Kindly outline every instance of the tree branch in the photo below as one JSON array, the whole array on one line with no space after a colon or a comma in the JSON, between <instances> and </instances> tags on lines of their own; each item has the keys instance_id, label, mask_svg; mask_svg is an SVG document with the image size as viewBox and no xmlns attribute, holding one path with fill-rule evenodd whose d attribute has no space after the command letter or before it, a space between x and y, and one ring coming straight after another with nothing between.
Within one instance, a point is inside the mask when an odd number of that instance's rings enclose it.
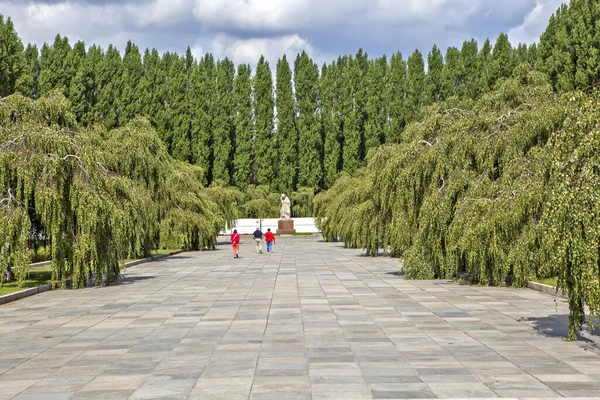
<instances>
[{"instance_id":1,"label":"tree branch","mask_svg":"<svg viewBox=\"0 0 600 400\"><path fill-rule=\"evenodd\" d=\"M12 192L12 188L8 188L8 197L1 199L0 200L0 206L5 209L10 208L11 204L17 204L19 206L23 204L14 196Z\"/></svg>"},{"instance_id":2,"label":"tree branch","mask_svg":"<svg viewBox=\"0 0 600 400\"><path fill-rule=\"evenodd\" d=\"M24 131L23 133L18 136L12 140L8 141L4 143L0 146L0 153L2 153L7 149L12 146L17 144L17 142L24 139L25 133Z\"/></svg>"},{"instance_id":3,"label":"tree branch","mask_svg":"<svg viewBox=\"0 0 600 400\"><path fill-rule=\"evenodd\" d=\"M445 181L443 176L439 178L442 183L441 187L438 188L438 192L440 192L441 193L445 186ZM439 184L439 181L438 182Z\"/></svg>"},{"instance_id":4,"label":"tree branch","mask_svg":"<svg viewBox=\"0 0 600 400\"><path fill-rule=\"evenodd\" d=\"M530 107L532 106L526 103L523 103L515 109L506 114L500 116L497 120L499 122L501 122L513 115L517 114L517 110L518 111L523 107L528 106L526 107Z\"/></svg>"}]
</instances>

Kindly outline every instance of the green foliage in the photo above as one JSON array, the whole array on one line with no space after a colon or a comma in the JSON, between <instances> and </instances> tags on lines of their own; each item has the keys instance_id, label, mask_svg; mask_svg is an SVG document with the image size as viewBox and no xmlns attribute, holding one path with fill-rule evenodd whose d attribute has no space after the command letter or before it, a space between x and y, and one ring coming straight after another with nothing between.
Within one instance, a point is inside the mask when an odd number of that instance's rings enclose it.
<instances>
[{"instance_id":1,"label":"green foliage","mask_svg":"<svg viewBox=\"0 0 600 400\"><path fill-rule=\"evenodd\" d=\"M444 59L439 48L435 44L428 56L428 71L426 84L427 90L428 102L437 102L445 99L443 81Z\"/></svg>"},{"instance_id":2,"label":"green foliage","mask_svg":"<svg viewBox=\"0 0 600 400\"><path fill-rule=\"evenodd\" d=\"M128 41L123 59L123 90L122 94L123 114L123 120L128 121L141 113L141 81L144 74L144 68L142 64L142 59L138 47L130 41Z\"/></svg>"},{"instance_id":3,"label":"green foliage","mask_svg":"<svg viewBox=\"0 0 600 400\"><path fill-rule=\"evenodd\" d=\"M275 141L279 150L275 152L271 164L272 171L271 175L274 180L277 173L277 182L270 182L272 187L280 191L289 193L296 185L298 177L298 168L299 160L302 156L299 154L298 131L296 124L296 113L294 101L294 95L292 83L292 73L289 64L285 55L277 62L276 71L276 92L277 128ZM311 151L308 147L302 147L303 153ZM296 95L299 95L296 88Z\"/></svg>"},{"instance_id":4,"label":"green foliage","mask_svg":"<svg viewBox=\"0 0 600 400\"><path fill-rule=\"evenodd\" d=\"M14 28L13 21L9 18L5 19L0 13L0 98L13 93L16 89L22 91L26 95L30 95L20 80L22 76L26 71L27 66L23 51L23 45Z\"/></svg>"},{"instance_id":5,"label":"green foliage","mask_svg":"<svg viewBox=\"0 0 600 400\"><path fill-rule=\"evenodd\" d=\"M325 187L330 187L336 180L342 164L342 118L340 92L341 84L341 66L335 62L328 66L324 65L322 69L321 87L320 87L322 110L322 117L321 121L324 134L324 151L323 164Z\"/></svg>"},{"instance_id":6,"label":"green foliage","mask_svg":"<svg viewBox=\"0 0 600 400\"><path fill-rule=\"evenodd\" d=\"M600 311L600 233L598 226L600 219L600 160L598 156L600 149L600 93L596 92L589 97L581 94L574 95L570 100L569 108L574 109L565 120L563 128L553 136L548 148L549 168L549 195L541 223L544 234L542 238L544 254L548 257L548 275L558 274L558 286L568 291L570 313L569 320L569 339L575 339L585 317L585 306L589 307L591 317L598 318Z\"/></svg>"},{"instance_id":7,"label":"green foliage","mask_svg":"<svg viewBox=\"0 0 600 400\"><path fill-rule=\"evenodd\" d=\"M95 274L97 284L112 282L120 276L120 260L145 256L158 246L174 248L189 248L212 247L220 230L237 217L235 210L241 195L230 189L203 189L201 182L204 172L198 167L173 161L164 145L147 119L135 119L120 129L109 131L100 126L92 126L88 129L79 128L66 100L61 94L55 92L35 102L18 94L0 100L0 216L3 229L0 235L0 271L5 278L24 279L33 252L29 250L29 243L38 240L50 242L53 265L53 280L61 282L72 276L74 288L83 286L91 275Z\"/></svg>"},{"instance_id":8,"label":"green foliage","mask_svg":"<svg viewBox=\"0 0 600 400\"><path fill-rule=\"evenodd\" d=\"M292 213L292 217L296 217L300 218L313 216L313 200L315 196L315 190L311 187L301 187L296 191L291 194L292 206L291 205Z\"/></svg>"},{"instance_id":9,"label":"green foliage","mask_svg":"<svg viewBox=\"0 0 600 400\"><path fill-rule=\"evenodd\" d=\"M511 275L516 285L522 286L533 276L559 276L558 285L569 292L570 311L570 338L575 338L584 319L583 308L588 305L592 316L597 317L600 304L599 268L600 240L597 227L600 216L600 166L597 155L600 150L600 138L597 129L600 119L600 94L554 96L546 77L522 65L515 69L513 78L501 81L496 90L481 97L478 101L451 99L424 109L422 121L408 126L399 145L385 145L369 156L368 166L354 174L341 177L331 189L317 195L314 201L318 225L327 240L342 239L347 247L365 248L368 254L377 255L379 249L397 255L402 254L407 277L420 279L451 278L464 270L471 283L501 285Z\"/></svg>"},{"instance_id":10,"label":"green foliage","mask_svg":"<svg viewBox=\"0 0 600 400\"><path fill-rule=\"evenodd\" d=\"M192 153L192 160L205 171L205 180L209 183L212 172L213 150L212 142L213 140L212 133L212 129L214 110L214 99L216 95L215 64L212 55L208 54L192 69L190 87L190 94L192 113L192 129L191 133Z\"/></svg>"},{"instance_id":11,"label":"green foliage","mask_svg":"<svg viewBox=\"0 0 600 400\"><path fill-rule=\"evenodd\" d=\"M279 217L280 204L279 195L276 193L271 193L268 185L249 185L245 193L245 202L242 206L243 215L247 218L275 218Z\"/></svg>"},{"instance_id":12,"label":"green foliage","mask_svg":"<svg viewBox=\"0 0 600 400\"><path fill-rule=\"evenodd\" d=\"M212 179L221 181L230 184L233 166L231 162L234 151L233 145L234 135L234 124L233 120L234 104L234 80L235 68L233 62L226 58L224 60L217 63L217 78L215 108L213 123L213 138L214 158Z\"/></svg>"},{"instance_id":13,"label":"green foliage","mask_svg":"<svg viewBox=\"0 0 600 400\"><path fill-rule=\"evenodd\" d=\"M94 107L94 121L100 122L109 129L119 126L120 122L120 115L122 111L121 99L122 87L122 70L123 66L121 57L119 51L111 45L106 52L99 67L97 82L97 101ZM40 89L42 93L46 93L42 85L42 77L45 70L42 66L42 74L40 78ZM56 47L52 52L53 58L56 57Z\"/></svg>"},{"instance_id":14,"label":"green foliage","mask_svg":"<svg viewBox=\"0 0 600 400\"><path fill-rule=\"evenodd\" d=\"M406 109L406 96L404 96L406 84L406 61L404 61L401 52L394 53L390 60L390 67L388 77L388 92L387 96L388 106L388 117L390 121L390 130L385 141L394 143L400 140L401 134L407 124L408 116Z\"/></svg>"},{"instance_id":15,"label":"green foliage","mask_svg":"<svg viewBox=\"0 0 600 400\"><path fill-rule=\"evenodd\" d=\"M320 187L323 177L323 141L319 117L319 68L305 52L296 57L294 65L294 77L296 101L296 107L298 115L296 123L298 132L298 155L297 159L298 165L298 186L306 186L316 188ZM288 192L297 186L295 184L283 190Z\"/></svg>"},{"instance_id":16,"label":"green foliage","mask_svg":"<svg viewBox=\"0 0 600 400\"><path fill-rule=\"evenodd\" d=\"M600 35L598 35L598 24L600 20L600 3L593 0L573 0L567 4L563 4L551 18L545 32L541 36L537 53L537 68L549 76L554 88L558 90L572 90L594 84L600 80Z\"/></svg>"},{"instance_id":17,"label":"green foliage","mask_svg":"<svg viewBox=\"0 0 600 400\"><path fill-rule=\"evenodd\" d=\"M343 59L341 63L342 67L341 108L343 121L342 130L342 134L344 146L342 153L342 170L346 172L353 172L362 166L362 162L364 158L364 132L366 96L366 84L365 79L368 68L368 57L360 48L355 57L350 56Z\"/></svg>"},{"instance_id":18,"label":"green foliage","mask_svg":"<svg viewBox=\"0 0 600 400\"><path fill-rule=\"evenodd\" d=\"M365 150L368 154L369 150L378 146L384 143L388 126L388 122L385 81L388 70L387 58L384 56L370 62L367 74L367 98L366 107L365 138Z\"/></svg>"},{"instance_id":19,"label":"green foliage","mask_svg":"<svg viewBox=\"0 0 600 400\"><path fill-rule=\"evenodd\" d=\"M252 93L251 70L250 66L242 64L238 66L236 77L234 78L235 108L234 112L235 134L234 171L233 176L234 185L244 191L252 181L252 143L253 131L252 108Z\"/></svg>"},{"instance_id":20,"label":"green foliage","mask_svg":"<svg viewBox=\"0 0 600 400\"><path fill-rule=\"evenodd\" d=\"M255 128L254 151L254 164L253 168L254 174L254 182L259 185L272 185L274 176L273 163L275 151L273 139L274 125L274 104L272 74L267 61L261 56L257 66L256 74L254 78L254 106Z\"/></svg>"}]
</instances>

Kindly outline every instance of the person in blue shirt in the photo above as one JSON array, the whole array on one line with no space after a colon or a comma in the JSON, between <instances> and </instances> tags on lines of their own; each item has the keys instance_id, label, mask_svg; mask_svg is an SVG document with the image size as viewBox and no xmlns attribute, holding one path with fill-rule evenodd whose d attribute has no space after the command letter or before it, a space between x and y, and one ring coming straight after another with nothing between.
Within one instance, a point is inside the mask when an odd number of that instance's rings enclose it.
<instances>
[{"instance_id":1,"label":"person in blue shirt","mask_svg":"<svg viewBox=\"0 0 600 400\"><path fill-rule=\"evenodd\" d=\"M257 254L262 254L262 240L263 234L261 230L257 227L253 234L254 240L256 244L256 250Z\"/></svg>"}]
</instances>

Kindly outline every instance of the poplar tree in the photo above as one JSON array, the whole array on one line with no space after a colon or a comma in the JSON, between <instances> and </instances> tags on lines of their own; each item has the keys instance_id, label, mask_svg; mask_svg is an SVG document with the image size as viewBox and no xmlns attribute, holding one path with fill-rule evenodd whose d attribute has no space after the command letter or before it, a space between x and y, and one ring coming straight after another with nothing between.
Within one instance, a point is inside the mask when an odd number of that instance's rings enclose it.
<instances>
[{"instance_id":1,"label":"poplar tree","mask_svg":"<svg viewBox=\"0 0 600 400\"><path fill-rule=\"evenodd\" d=\"M573 0L568 4L563 4L551 18L545 31L541 36L538 49L538 68L549 76L552 84L556 90L571 90L575 88L582 88L593 84L600 80L600 55L598 51L600 47L600 37L598 33L598 24L600 20L600 3L592 0Z\"/></svg>"},{"instance_id":2,"label":"poplar tree","mask_svg":"<svg viewBox=\"0 0 600 400\"><path fill-rule=\"evenodd\" d=\"M41 95L47 94L54 89L61 91L63 94L68 95L68 87L70 83L70 75L71 71L67 64L67 58L72 50L67 37L61 37L61 35L57 35L52 46L44 44L41 56L41 69L39 81L39 89Z\"/></svg>"},{"instance_id":3,"label":"poplar tree","mask_svg":"<svg viewBox=\"0 0 600 400\"><path fill-rule=\"evenodd\" d=\"M4 21L4 17L0 13L0 98L13 93L17 87L17 84L22 74L26 73L26 61L23 52L23 45L15 30L11 17ZM19 89L27 95L27 87L22 84Z\"/></svg>"},{"instance_id":4,"label":"poplar tree","mask_svg":"<svg viewBox=\"0 0 600 400\"><path fill-rule=\"evenodd\" d=\"M286 193L290 193L295 189L298 176L298 164L299 159L298 148L298 133L296 125L296 113L294 101L294 96L292 84L292 73L286 55L278 60L276 67L276 80L275 103L277 112L276 119L277 123L276 136L277 151L273 152L273 158L271 162L273 173L277 172L276 185L277 190ZM296 83L299 78L296 74ZM296 85L296 96L298 94Z\"/></svg>"},{"instance_id":5,"label":"poplar tree","mask_svg":"<svg viewBox=\"0 0 600 400\"><path fill-rule=\"evenodd\" d=\"M507 35L501 32L494 46L492 53L490 65L490 88L493 88L497 81L503 78L508 78L512 73L515 66L515 62L514 51L510 43Z\"/></svg>"},{"instance_id":6,"label":"poplar tree","mask_svg":"<svg viewBox=\"0 0 600 400\"><path fill-rule=\"evenodd\" d=\"M463 97L474 99L478 97L480 93L480 88L479 84L480 80L480 69L478 61L478 45L476 39L472 39L464 42L461 51L462 73L463 71L464 77L459 90L459 95Z\"/></svg>"},{"instance_id":7,"label":"poplar tree","mask_svg":"<svg viewBox=\"0 0 600 400\"><path fill-rule=\"evenodd\" d=\"M489 91L493 88L493 83L491 79L491 56L492 48L490 40L486 39L481 49L478 54L478 63L480 70L480 87L483 94Z\"/></svg>"},{"instance_id":8,"label":"poplar tree","mask_svg":"<svg viewBox=\"0 0 600 400\"><path fill-rule=\"evenodd\" d=\"M95 121L93 111L97 102L99 73L98 65L101 65L104 57L102 50L98 46L94 45L89 50L87 54L81 63L76 74L72 80L69 90L71 104L73 112L81 124L87 125Z\"/></svg>"},{"instance_id":9,"label":"poplar tree","mask_svg":"<svg viewBox=\"0 0 600 400\"><path fill-rule=\"evenodd\" d=\"M343 120L341 110L340 90L341 86L341 68L340 64L334 61L328 67L325 63L322 68L320 85L320 89L322 112L322 117L321 121L324 140L324 156L323 160L324 180L324 187L327 188L334 184L342 165L342 149L341 136L343 125Z\"/></svg>"},{"instance_id":10,"label":"poplar tree","mask_svg":"<svg viewBox=\"0 0 600 400\"><path fill-rule=\"evenodd\" d=\"M367 56L360 48L355 57L349 57L345 59L346 65L342 74L343 79L342 94L343 111L344 115L343 134L343 170L347 172L354 172L361 166L364 158L364 130L366 95L365 78L368 67Z\"/></svg>"},{"instance_id":11,"label":"poplar tree","mask_svg":"<svg viewBox=\"0 0 600 400\"><path fill-rule=\"evenodd\" d=\"M419 50L415 50L408 59L407 63L406 82L407 115L408 121L411 121L418 113L421 107L425 102L425 70L424 61L421 53Z\"/></svg>"},{"instance_id":12,"label":"poplar tree","mask_svg":"<svg viewBox=\"0 0 600 400\"><path fill-rule=\"evenodd\" d=\"M63 81L61 85L66 96L69 97L70 95L69 91L71 86L71 83L76 74L86 57L86 44L82 41L77 41L69 53L64 61L63 67L64 69L63 73L64 73ZM68 43L68 39L65 37L63 42Z\"/></svg>"},{"instance_id":13,"label":"poplar tree","mask_svg":"<svg viewBox=\"0 0 600 400\"><path fill-rule=\"evenodd\" d=\"M318 189L323 179L323 140L320 127L319 112L319 68L304 50L296 59L294 65L294 76L297 112L298 142L298 186Z\"/></svg>"},{"instance_id":14,"label":"poplar tree","mask_svg":"<svg viewBox=\"0 0 600 400\"><path fill-rule=\"evenodd\" d=\"M536 43L532 43L528 48L528 61L532 68L536 69L537 67L537 56L538 58L537 51L537 45Z\"/></svg>"},{"instance_id":15,"label":"poplar tree","mask_svg":"<svg viewBox=\"0 0 600 400\"><path fill-rule=\"evenodd\" d=\"M389 134L387 135L386 142L397 142L400 138L403 130L407 123L406 100L405 92L406 90L406 62L404 61L401 52L394 53L390 60L390 67L388 83L388 88L389 94L387 95L389 112L390 126Z\"/></svg>"},{"instance_id":16,"label":"poplar tree","mask_svg":"<svg viewBox=\"0 0 600 400\"><path fill-rule=\"evenodd\" d=\"M144 74L144 70L140 53L138 47L130 41L128 41L123 59L123 91L121 96L123 107L123 117L124 121L128 121L142 112L141 97L141 81Z\"/></svg>"},{"instance_id":17,"label":"poplar tree","mask_svg":"<svg viewBox=\"0 0 600 400\"><path fill-rule=\"evenodd\" d=\"M166 131L163 132L163 136L170 145L171 153L174 158L184 161L189 161L191 156L191 123L188 104L186 102L187 78L185 63L185 58L180 57L176 54L172 54L167 71L167 97L166 105L167 109L166 118Z\"/></svg>"},{"instance_id":18,"label":"poplar tree","mask_svg":"<svg viewBox=\"0 0 600 400\"><path fill-rule=\"evenodd\" d=\"M237 73L234 80L235 102L234 120L235 126L235 143L234 166L233 180L236 187L245 190L252 181L253 128L252 111L252 92L251 69L250 65L240 64L237 69Z\"/></svg>"},{"instance_id":19,"label":"poplar tree","mask_svg":"<svg viewBox=\"0 0 600 400\"><path fill-rule=\"evenodd\" d=\"M152 122L155 127L157 126L157 122L156 118L160 108L164 107L161 103L161 98L158 91L161 84L162 76L162 72L160 67L161 61L158 51L155 49L150 50L146 48L143 58L143 75L139 86L140 94L140 111Z\"/></svg>"},{"instance_id":20,"label":"poplar tree","mask_svg":"<svg viewBox=\"0 0 600 400\"><path fill-rule=\"evenodd\" d=\"M15 91L18 91L25 95L34 99L38 98L38 84L41 66L40 67L39 52L37 46L34 44L28 44L24 52L24 68L23 72L17 81Z\"/></svg>"},{"instance_id":21,"label":"poplar tree","mask_svg":"<svg viewBox=\"0 0 600 400\"><path fill-rule=\"evenodd\" d=\"M255 118L254 167L253 165L254 177L254 183L260 185L272 185L273 170L271 162L274 156L273 142L274 118L274 106L272 74L268 63L262 55L257 65L256 74L254 78L254 101L253 105Z\"/></svg>"},{"instance_id":22,"label":"poplar tree","mask_svg":"<svg viewBox=\"0 0 600 400\"><path fill-rule=\"evenodd\" d=\"M196 164L204 170L205 178L208 182L212 172L213 151L212 153L212 128L214 108L214 97L216 93L215 82L215 65L213 56L208 52L200 61L196 67L192 70L190 87L191 93L190 97L195 100L191 103L192 111L192 157Z\"/></svg>"},{"instance_id":23,"label":"poplar tree","mask_svg":"<svg viewBox=\"0 0 600 400\"><path fill-rule=\"evenodd\" d=\"M120 101L122 89L122 60L119 52L114 46L110 45L102 61L99 72L98 81L98 100L95 106L95 120L101 122L108 128L113 128L118 126L122 110L122 106Z\"/></svg>"},{"instance_id":24,"label":"poplar tree","mask_svg":"<svg viewBox=\"0 0 600 400\"><path fill-rule=\"evenodd\" d=\"M528 49L527 45L523 43L519 43L517 47L515 56L516 60L516 65L529 62L529 58Z\"/></svg>"},{"instance_id":25,"label":"poplar tree","mask_svg":"<svg viewBox=\"0 0 600 400\"><path fill-rule=\"evenodd\" d=\"M235 135L233 120L234 102L235 101L233 84L235 69L233 62L226 58L217 63L216 85L215 110L213 124L213 149L214 153L213 176L213 182L217 181L229 186L231 180L233 147L232 141Z\"/></svg>"},{"instance_id":26,"label":"poplar tree","mask_svg":"<svg viewBox=\"0 0 600 400\"><path fill-rule=\"evenodd\" d=\"M463 68L460 51L455 47L449 47L446 52L444 68L442 72L443 86L443 97L448 98L459 94L463 83L463 76L464 78Z\"/></svg>"},{"instance_id":27,"label":"poplar tree","mask_svg":"<svg viewBox=\"0 0 600 400\"><path fill-rule=\"evenodd\" d=\"M384 143L387 130L387 119L388 121L386 98L386 87L388 68L387 58L384 56L370 61L366 78L367 92L366 111L365 134L365 155L368 155L368 151Z\"/></svg>"},{"instance_id":28,"label":"poplar tree","mask_svg":"<svg viewBox=\"0 0 600 400\"><path fill-rule=\"evenodd\" d=\"M445 99L443 80L444 59L440 49L434 44L432 49L428 56L428 71L426 79L427 94L429 102L437 102Z\"/></svg>"}]
</instances>

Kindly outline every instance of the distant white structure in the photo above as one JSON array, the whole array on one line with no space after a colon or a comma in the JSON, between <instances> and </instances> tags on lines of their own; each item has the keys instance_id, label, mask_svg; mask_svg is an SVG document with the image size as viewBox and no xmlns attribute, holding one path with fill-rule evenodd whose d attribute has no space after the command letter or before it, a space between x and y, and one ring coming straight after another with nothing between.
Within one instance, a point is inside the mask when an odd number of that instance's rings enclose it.
<instances>
[{"instance_id":1,"label":"distant white structure","mask_svg":"<svg viewBox=\"0 0 600 400\"><path fill-rule=\"evenodd\" d=\"M270 218L268 219L241 219L237 220L235 225L220 233L223 235L230 235L235 228L239 234L252 234L258 226L264 233L269 227L272 232L276 232L278 228L278 218ZM294 222L294 227L297 233L320 233L319 229L316 227L314 218L291 218Z\"/></svg>"}]
</instances>

